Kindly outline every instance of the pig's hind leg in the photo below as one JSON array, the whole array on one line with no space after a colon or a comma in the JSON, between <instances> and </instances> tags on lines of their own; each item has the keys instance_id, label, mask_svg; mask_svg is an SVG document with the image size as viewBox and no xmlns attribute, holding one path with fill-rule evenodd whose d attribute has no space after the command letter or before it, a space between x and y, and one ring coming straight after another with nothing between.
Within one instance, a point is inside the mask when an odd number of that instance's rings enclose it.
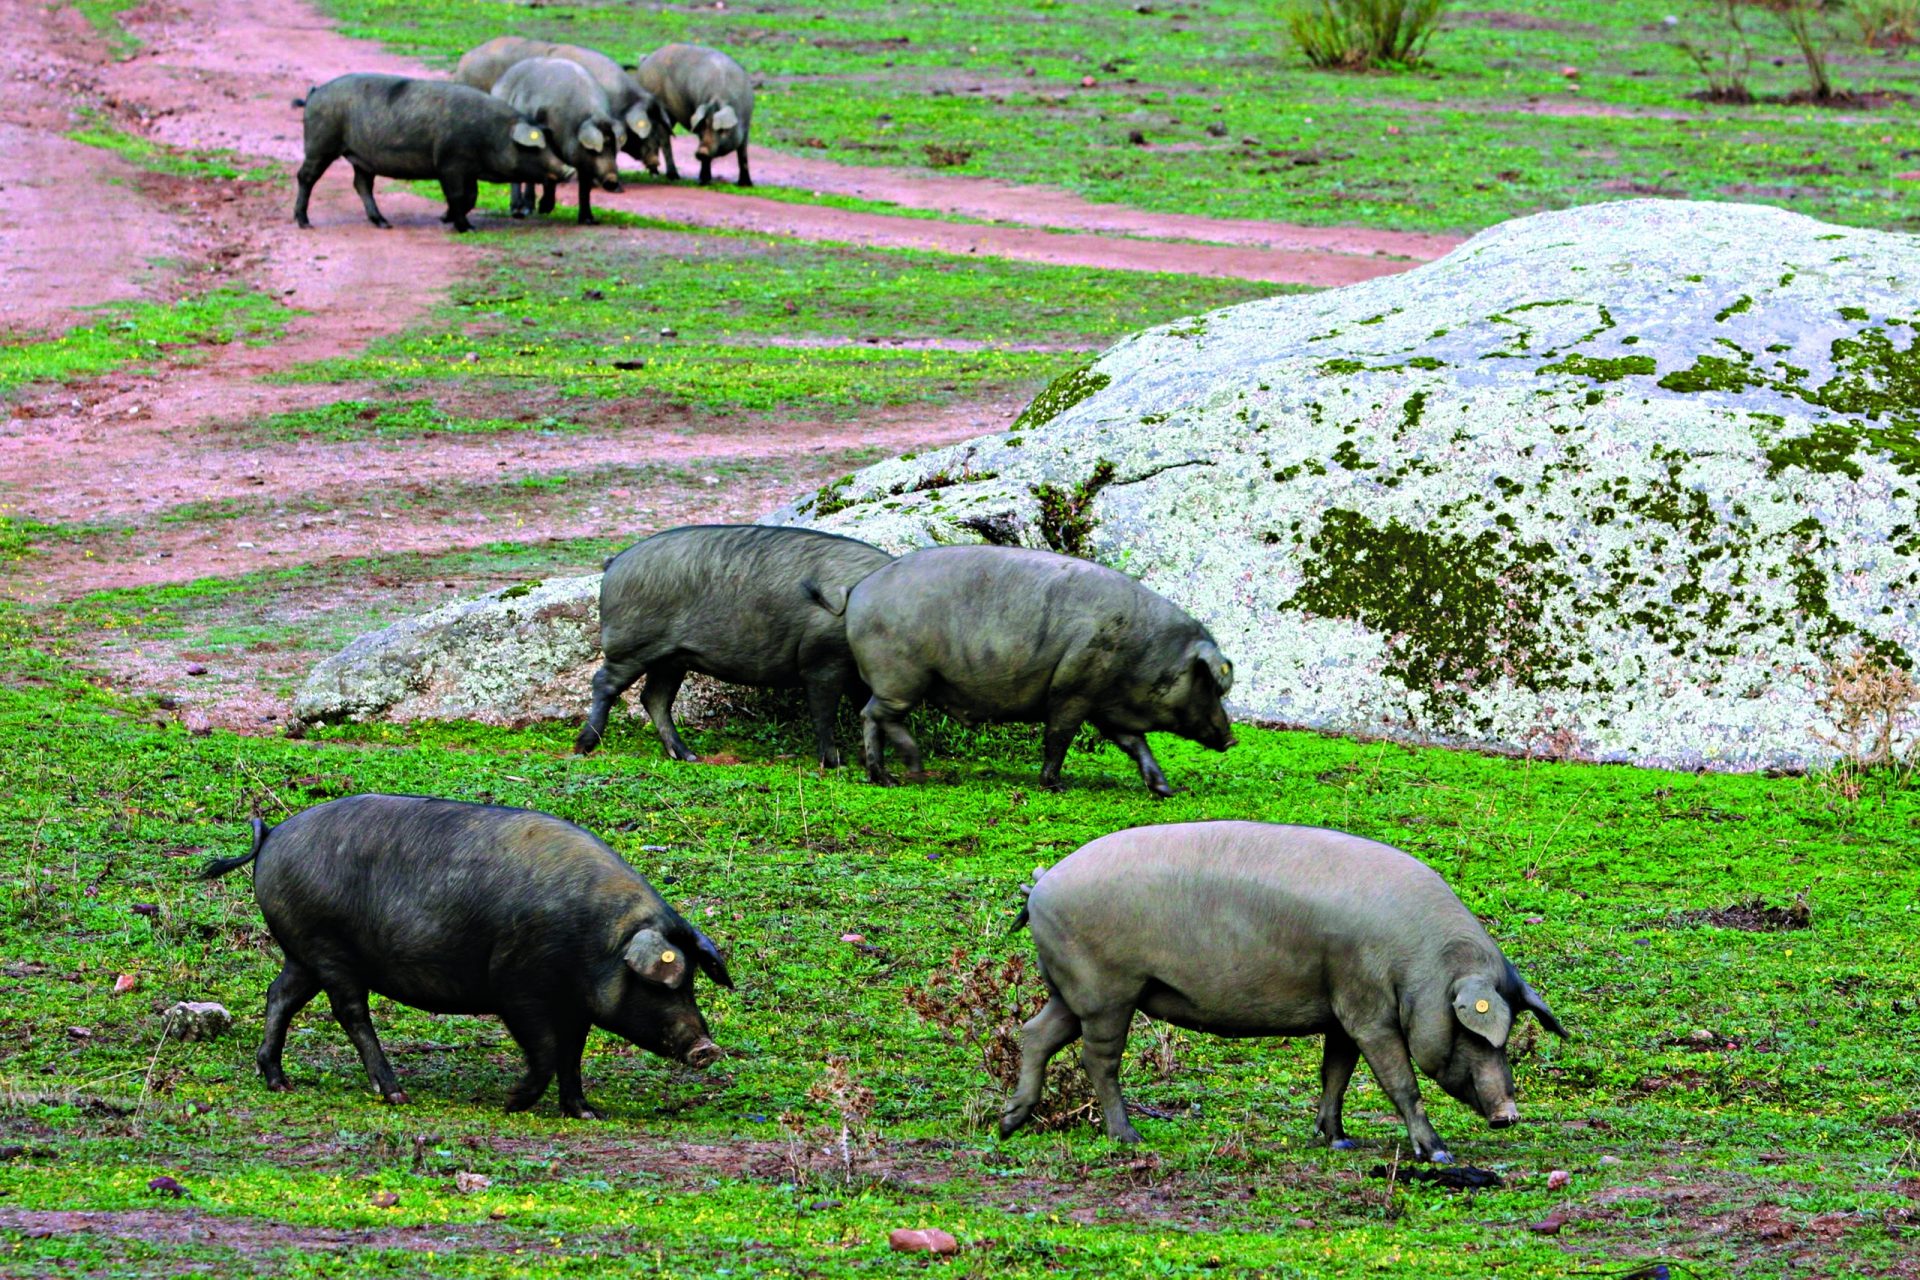
<instances>
[{"instance_id":1,"label":"pig's hind leg","mask_svg":"<svg viewBox=\"0 0 1920 1280\"><path fill-rule=\"evenodd\" d=\"M656 733L670 757L687 762L697 762L700 758L681 739L672 718L672 706L688 669L676 663L659 663L649 667L641 700Z\"/></svg>"},{"instance_id":2,"label":"pig's hind leg","mask_svg":"<svg viewBox=\"0 0 1920 1280\"><path fill-rule=\"evenodd\" d=\"M282 1057L290 1020L320 992L321 985L317 975L289 957L268 990L263 1042L256 1055L256 1061L268 1089L285 1092L291 1088L283 1069Z\"/></svg>"},{"instance_id":3,"label":"pig's hind leg","mask_svg":"<svg viewBox=\"0 0 1920 1280\"><path fill-rule=\"evenodd\" d=\"M899 754L910 779L918 780L924 777L920 750L904 725L904 718L921 699L925 687L897 691L884 696L877 691L869 698L862 711L865 763L869 781L878 785L893 785L895 780L885 769L885 746L889 742Z\"/></svg>"},{"instance_id":4,"label":"pig's hind leg","mask_svg":"<svg viewBox=\"0 0 1920 1280\"><path fill-rule=\"evenodd\" d=\"M1118 1075L1134 1011L1134 1003L1130 1001L1081 1018L1083 1066L1092 1084L1103 1115L1106 1134L1113 1141L1138 1144L1142 1139L1127 1118L1125 1101L1120 1088Z\"/></svg>"},{"instance_id":5,"label":"pig's hind leg","mask_svg":"<svg viewBox=\"0 0 1920 1280\"><path fill-rule=\"evenodd\" d=\"M501 1015L510 1033L525 1055L527 1066L526 1073L510 1092L506 1106L508 1112L526 1110L535 1105L545 1093L557 1070L563 1070L562 1031L542 1008L538 997L524 997L502 1008ZM575 1086L579 1083L579 1063L577 1053L572 1066ZM579 1041L584 1046L584 1032ZM563 1095L563 1109L567 1100Z\"/></svg>"},{"instance_id":6,"label":"pig's hind leg","mask_svg":"<svg viewBox=\"0 0 1920 1280\"><path fill-rule=\"evenodd\" d=\"M1053 703L1047 708L1043 741L1043 764L1039 784L1047 790L1061 790L1064 785L1061 775L1066 755L1080 729L1087 719L1088 705L1076 698Z\"/></svg>"},{"instance_id":7,"label":"pig's hind leg","mask_svg":"<svg viewBox=\"0 0 1920 1280\"><path fill-rule=\"evenodd\" d=\"M364 209L370 222L377 227L390 230L391 223L383 216L374 199L373 186L375 175L373 171L355 163L353 167L354 174L353 185L363 204Z\"/></svg>"},{"instance_id":8,"label":"pig's hind leg","mask_svg":"<svg viewBox=\"0 0 1920 1280\"><path fill-rule=\"evenodd\" d=\"M609 658L595 674L592 684L593 692L587 717L577 736L574 751L585 756L598 747L603 739L611 709L629 687L645 673L645 664L633 661L616 661Z\"/></svg>"},{"instance_id":9,"label":"pig's hind leg","mask_svg":"<svg viewBox=\"0 0 1920 1280\"><path fill-rule=\"evenodd\" d=\"M1016 1089L1003 1107L999 1122L999 1133L1002 1138L1008 1137L1026 1123L1041 1098L1047 1065L1055 1054L1080 1035L1081 1022L1058 994L1054 994L1037 1014L1023 1026L1021 1066Z\"/></svg>"},{"instance_id":10,"label":"pig's hind leg","mask_svg":"<svg viewBox=\"0 0 1920 1280\"><path fill-rule=\"evenodd\" d=\"M370 1016L365 987L348 979L323 980L334 1016L358 1051L376 1091L390 1104L399 1105L407 1103L409 1098L400 1085L380 1042Z\"/></svg>"},{"instance_id":11,"label":"pig's hind leg","mask_svg":"<svg viewBox=\"0 0 1920 1280\"><path fill-rule=\"evenodd\" d=\"M1342 1117L1344 1096L1358 1062L1359 1050L1354 1040L1337 1026L1329 1029L1325 1036L1321 1069L1321 1091L1315 1132L1335 1150L1348 1150L1358 1145L1345 1134Z\"/></svg>"}]
</instances>

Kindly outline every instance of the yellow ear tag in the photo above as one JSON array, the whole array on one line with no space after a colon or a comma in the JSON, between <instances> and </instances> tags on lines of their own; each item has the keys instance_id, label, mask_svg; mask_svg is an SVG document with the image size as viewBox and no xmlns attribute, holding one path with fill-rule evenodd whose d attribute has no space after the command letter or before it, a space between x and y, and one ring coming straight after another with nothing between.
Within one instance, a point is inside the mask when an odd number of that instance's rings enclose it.
<instances>
[{"instance_id":1,"label":"yellow ear tag","mask_svg":"<svg viewBox=\"0 0 1920 1280\"><path fill-rule=\"evenodd\" d=\"M1479 999L1475 1005L1475 1011L1482 1014L1489 1012L1490 1006L1489 1002L1485 999Z\"/></svg>"},{"instance_id":2,"label":"yellow ear tag","mask_svg":"<svg viewBox=\"0 0 1920 1280\"><path fill-rule=\"evenodd\" d=\"M531 130L529 136L531 145L538 145L543 141L542 136L538 130Z\"/></svg>"},{"instance_id":3,"label":"yellow ear tag","mask_svg":"<svg viewBox=\"0 0 1920 1280\"><path fill-rule=\"evenodd\" d=\"M661 953L660 959L661 963L670 964L676 960L676 953L671 950L666 950Z\"/></svg>"}]
</instances>

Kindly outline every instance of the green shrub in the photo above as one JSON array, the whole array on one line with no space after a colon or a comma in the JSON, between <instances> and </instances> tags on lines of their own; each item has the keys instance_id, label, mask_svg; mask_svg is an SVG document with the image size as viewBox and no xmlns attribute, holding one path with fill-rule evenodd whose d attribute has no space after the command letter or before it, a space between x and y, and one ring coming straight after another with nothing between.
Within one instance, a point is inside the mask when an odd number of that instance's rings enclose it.
<instances>
[{"instance_id":1,"label":"green shrub","mask_svg":"<svg viewBox=\"0 0 1920 1280\"><path fill-rule=\"evenodd\" d=\"M1297 0L1286 20L1292 41L1314 66L1344 69L1420 65L1447 0Z\"/></svg>"}]
</instances>

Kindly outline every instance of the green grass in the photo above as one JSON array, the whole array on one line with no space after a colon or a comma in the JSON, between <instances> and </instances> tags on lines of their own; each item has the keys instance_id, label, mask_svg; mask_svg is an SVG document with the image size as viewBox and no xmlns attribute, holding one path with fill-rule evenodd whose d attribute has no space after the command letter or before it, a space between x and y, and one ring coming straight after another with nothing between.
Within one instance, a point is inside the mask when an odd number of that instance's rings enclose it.
<instances>
[{"instance_id":1,"label":"green grass","mask_svg":"<svg viewBox=\"0 0 1920 1280\"><path fill-rule=\"evenodd\" d=\"M570 395L655 395L717 411L897 403L1049 379L1128 331L1189 313L1286 290L1274 285L1188 276L1043 266L976 257L807 243L779 237L689 233L643 218L612 216L645 234L596 239L591 232L558 240L511 230L481 236L495 253L428 322L398 337L376 341L364 354L325 361L297 372L304 379L372 379L409 385L425 379L531 379ZM961 343L972 349L892 349L863 339ZM1012 350L1026 334L1042 335L1065 352Z\"/></svg>"},{"instance_id":2,"label":"green grass","mask_svg":"<svg viewBox=\"0 0 1920 1280\"><path fill-rule=\"evenodd\" d=\"M258 344L274 338L292 313L278 302L259 293L223 287L170 303L112 303L98 309L103 318L51 338L0 339L0 396L29 384L65 382L97 376L128 366L141 367L161 359L183 355L191 348L242 341Z\"/></svg>"},{"instance_id":3,"label":"green grass","mask_svg":"<svg viewBox=\"0 0 1920 1280\"><path fill-rule=\"evenodd\" d=\"M123 15L139 7L138 0L65 0L68 5L79 12L96 31L107 40L111 52L118 58L125 58L139 49L144 43L127 31L121 20Z\"/></svg>"},{"instance_id":4,"label":"green grass","mask_svg":"<svg viewBox=\"0 0 1920 1280\"><path fill-rule=\"evenodd\" d=\"M137 166L150 171L178 176L236 180L272 180L282 176L278 168L249 164L230 150L220 149L175 147L127 133L99 113L83 112L84 125L63 135L72 140L113 152Z\"/></svg>"},{"instance_id":5,"label":"green grass","mask_svg":"<svg viewBox=\"0 0 1920 1280\"><path fill-rule=\"evenodd\" d=\"M1146 5L983 0L963 6L871 0L664 8L636 31L628 7L607 1L527 8L501 0L326 0L345 30L449 68L462 51L502 31L599 45L629 62L657 43L686 39L730 49L762 80L754 122L755 140L853 163L922 167L928 146L972 149L971 161L949 172L1062 185L1093 198L1176 212L1462 231L1528 212L1630 195L1618 184L1637 183L1707 199L1753 199L1860 226L1917 226L1909 189L1891 176L1911 167L1911 109L1827 110L1781 106L1708 107L1688 97L1705 86L1674 40L1703 33L1699 7L1676 0L1521 0L1457 5L1423 72L1356 74L1311 70L1285 39L1285 6L1232 0ZM1847 89L1920 90L1920 69L1909 56L1865 50L1850 29L1832 48L1835 77ZM1755 91L1777 95L1802 86L1791 42L1767 20L1756 17ZM1684 119L1578 118L1544 114L1527 99L1682 112ZM1669 13L1685 19L1673 33L1660 25Z\"/></svg>"},{"instance_id":6,"label":"green grass","mask_svg":"<svg viewBox=\"0 0 1920 1280\"><path fill-rule=\"evenodd\" d=\"M449 411L429 400L408 400L388 402L348 399L310 408L280 413L246 423L249 433L267 440L343 442L367 439L402 440L435 434L483 434L518 431L564 432L585 430L584 425L548 414L526 420L496 417L473 418Z\"/></svg>"},{"instance_id":7,"label":"green grass","mask_svg":"<svg viewBox=\"0 0 1920 1280\"><path fill-rule=\"evenodd\" d=\"M204 1244L149 1229L41 1241L1 1227L0 1274L174 1274L186 1267L355 1276L405 1264L400 1237L354 1252L289 1252L323 1227L460 1236L438 1273L483 1276L594 1269L619 1255L643 1274L848 1276L909 1266L883 1247L891 1226L943 1225L966 1241L958 1275L1557 1275L1653 1254L1687 1260L1700 1274L1789 1275L1803 1252L1818 1272L1859 1274L1896 1259L1903 1136L1876 1120L1912 1106L1919 1080L1920 792L1897 789L1836 805L1814 782L1539 764L1250 729L1224 758L1167 740L1161 757L1186 794L1155 803L1111 748L1073 753L1064 794L1040 792L1032 733L930 730L934 783L887 790L804 766L806 734L790 721L690 735L695 748L741 755L737 767L669 765L643 730L621 726L594 758L568 758L571 728L363 727L321 731L306 741L188 736L28 653L0 695L1 1136L30 1150L0 1167L8 1213L52 1209L212 1214ZM1309 1144L1316 1046L1173 1035L1179 1067L1159 1078L1129 1055L1130 1095L1180 1119L1141 1119L1146 1151L1117 1151L1087 1129L997 1143L973 1122L994 1100L975 1059L904 1009L901 995L958 950L971 959L1028 951L1006 928L1027 874L1101 832L1145 822L1231 816L1324 823L1394 842L1441 870L1578 1035L1568 1044L1523 1031L1513 1051L1526 1124L1493 1134L1432 1087L1427 1103L1459 1158L1503 1172L1510 1187L1469 1198L1364 1179L1403 1135L1364 1070L1349 1110L1362 1152L1330 1154ZM202 857L241 848L250 812L269 819L354 790L414 791L540 807L598 830L729 950L739 989L702 997L728 1059L702 1076L595 1037L588 1054L589 1091L610 1118L596 1125L498 1113L516 1058L498 1023L380 1005L375 1014L415 1103L397 1111L374 1103L346 1039L316 1010L302 1016L288 1053L295 1094L267 1094L251 1067L260 1001L276 962L240 875L209 886L190 878ZM810 1092L834 1055L875 1095L851 1173L816 1150L838 1129ZM218 999L239 1015L236 1033L214 1044L160 1044L155 1011L176 998ZM1810 929L1751 934L1697 922L1683 913L1807 895ZM178 1206L145 1190L163 1172L194 1193ZM245 1230L290 1233L280 1253L250 1245ZM456 1169L493 1179L472 1196L450 1188ZM1771 1219L1805 1231L1789 1249L1762 1231ZM1525 1228L1556 1210L1570 1222L1555 1238ZM1574 1171L1567 1191L1545 1188L1552 1168ZM117 973L136 975L134 994L111 994Z\"/></svg>"}]
</instances>

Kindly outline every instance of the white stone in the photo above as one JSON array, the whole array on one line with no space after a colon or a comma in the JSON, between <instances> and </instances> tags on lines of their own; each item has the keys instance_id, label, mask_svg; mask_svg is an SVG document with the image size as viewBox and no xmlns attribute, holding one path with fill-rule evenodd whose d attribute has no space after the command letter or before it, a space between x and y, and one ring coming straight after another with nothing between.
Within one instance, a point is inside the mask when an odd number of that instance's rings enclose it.
<instances>
[{"instance_id":1,"label":"white stone","mask_svg":"<svg viewBox=\"0 0 1920 1280\"><path fill-rule=\"evenodd\" d=\"M1110 462L1114 478L1091 498L1085 554L1138 577L1205 620L1236 664L1235 709L1242 716L1345 733L1650 765L1728 769L1809 766L1831 757L1814 693L1823 661L1864 647L1911 658L1920 642L1920 352L1920 241L1909 235L1847 229L1764 206L1634 200L1530 217L1496 227L1426 267L1329 292L1254 302L1162 326L1118 343L1069 388L1005 433L869 468L767 518L846 533L891 549L986 539L1048 545L1036 487L1066 496ZM1738 389L1690 389L1672 376L1719 362L1752 370ZM1818 432L1838 449L1791 445Z\"/></svg>"}]
</instances>

